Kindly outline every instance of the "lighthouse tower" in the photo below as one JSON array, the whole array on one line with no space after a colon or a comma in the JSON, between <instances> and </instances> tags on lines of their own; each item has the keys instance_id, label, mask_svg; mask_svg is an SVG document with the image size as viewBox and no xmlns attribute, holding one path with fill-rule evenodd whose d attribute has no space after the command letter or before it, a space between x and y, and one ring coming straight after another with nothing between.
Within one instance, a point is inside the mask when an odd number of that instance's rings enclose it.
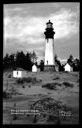
<instances>
[{"instance_id":1,"label":"lighthouse tower","mask_svg":"<svg viewBox=\"0 0 82 128\"><path fill-rule=\"evenodd\" d=\"M53 27L53 23L50 22L50 19L48 23L46 23L46 28L44 33L45 35L45 57L44 70L49 70L47 71L51 70L49 71L53 70L51 71L55 70L55 66L54 57L54 36L55 32L52 30L54 30Z\"/></svg>"}]
</instances>

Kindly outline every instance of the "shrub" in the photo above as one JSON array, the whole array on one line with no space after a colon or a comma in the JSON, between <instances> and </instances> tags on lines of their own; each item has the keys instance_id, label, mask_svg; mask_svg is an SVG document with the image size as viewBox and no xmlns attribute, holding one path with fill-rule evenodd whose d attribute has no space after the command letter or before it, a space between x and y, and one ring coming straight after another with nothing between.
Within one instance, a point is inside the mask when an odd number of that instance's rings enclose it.
<instances>
[{"instance_id":1,"label":"shrub","mask_svg":"<svg viewBox=\"0 0 82 128\"><path fill-rule=\"evenodd\" d=\"M24 76L23 80L24 82L28 82L26 83L32 82L32 78L31 77L25 78Z\"/></svg>"},{"instance_id":2,"label":"shrub","mask_svg":"<svg viewBox=\"0 0 82 128\"><path fill-rule=\"evenodd\" d=\"M67 87L72 87L75 86L71 83L67 82L63 82L63 84Z\"/></svg>"},{"instance_id":3,"label":"shrub","mask_svg":"<svg viewBox=\"0 0 82 128\"><path fill-rule=\"evenodd\" d=\"M61 86L61 83L60 83L54 82L56 83L48 83L44 85L41 86L44 87L45 87L49 89L52 89L56 90L57 88L56 89L57 84L59 86Z\"/></svg>"},{"instance_id":4,"label":"shrub","mask_svg":"<svg viewBox=\"0 0 82 128\"><path fill-rule=\"evenodd\" d=\"M9 73L8 78L11 78L11 74L10 75Z\"/></svg>"},{"instance_id":5,"label":"shrub","mask_svg":"<svg viewBox=\"0 0 82 128\"><path fill-rule=\"evenodd\" d=\"M27 78L23 77L25 78L20 79L22 78L17 79L17 84L22 84L26 82L27 83L32 82L32 78L30 77Z\"/></svg>"},{"instance_id":6,"label":"shrub","mask_svg":"<svg viewBox=\"0 0 82 128\"><path fill-rule=\"evenodd\" d=\"M59 79L61 78L57 77L52 80L55 80Z\"/></svg>"},{"instance_id":7,"label":"shrub","mask_svg":"<svg viewBox=\"0 0 82 128\"><path fill-rule=\"evenodd\" d=\"M32 82L33 84L37 82L41 82L43 80L37 80L36 77L31 78L33 77L27 77L29 78L23 77L25 78L19 79L21 78L17 79L17 84L22 84L26 82L27 83L28 83Z\"/></svg>"},{"instance_id":8,"label":"shrub","mask_svg":"<svg viewBox=\"0 0 82 128\"><path fill-rule=\"evenodd\" d=\"M23 79L19 79L21 78L17 79L16 83L17 81L17 84L23 84L24 83Z\"/></svg>"},{"instance_id":9,"label":"shrub","mask_svg":"<svg viewBox=\"0 0 82 128\"><path fill-rule=\"evenodd\" d=\"M49 89L56 89L56 87L54 83L48 83L44 85L41 86L44 87L45 87Z\"/></svg>"},{"instance_id":10,"label":"shrub","mask_svg":"<svg viewBox=\"0 0 82 128\"><path fill-rule=\"evenodd\" d=\"M56 82L53 84L60 86L61 86L61 83Z\"/></svg>"},{"instance_id":11,"label":"shrub","mask_svg":"<svg viewBox=\"0 0 82 128\"><path fill-rule=\"evenodd\" d=\"M22 87L23 88L25 88L24 84Z\"/></svg>"},{"instance_id":12,"label":"shrub","mask_svg":"<svg viewBox=\"0 0 82 128\"><path fill-rule=\"evenodd\" d=\"M7 99L5 98L11 98L11 95L8 93L4 91L3 92L3 98Z\"/></svg>"}]
</instances>

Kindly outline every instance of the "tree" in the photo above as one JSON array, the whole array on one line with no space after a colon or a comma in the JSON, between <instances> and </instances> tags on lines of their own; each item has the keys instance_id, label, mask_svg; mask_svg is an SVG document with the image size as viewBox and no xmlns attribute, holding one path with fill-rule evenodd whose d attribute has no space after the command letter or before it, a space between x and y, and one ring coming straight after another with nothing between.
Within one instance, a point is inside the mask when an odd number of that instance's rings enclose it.
<instances>
[{"instance_id":1,"label":"tree","mask_svg":"<svg viewBox=\"0 0 82 128\"><path fill-rule=\"evenodd\" d=\"M40 71L44 71L44 61L42 59L40 62L40 66L38 67L40 67Z\"/></svg>"},{"instance_id":2,"label":"tree","mask_svg":"<svg viewBox=\"0 0 82 128\"><path fill-rule=\"evenodd\" d=\"M14 68L14 54L11 54L9 57L9 62L10 68Z\"/></svg>"},{"instance_id":3,"label":"tree","mask_svg":"<svg viewBox=\"0 0 82 128\"><path fill-rule=\"evenodd\" d=\"M74 61L73 66L73 70L75 71L79 71L80 69L80 63L79 59L76 58Z\"/></svg>"},{"instance_id":4,"label":"tree","mask_svg":"<svg viewBox=\"0 0 82 128\"><path fill-rule=\"evenodd\" d=\"M54 58L55 62L58 60L58 57L56 53Z\"/></svg>"},{"instance_id":5,"label":"tree","mask_svg":"<svg viewBox=\"0 0 82 128\"><path fill-rule=\"evenodd\" d=\"M28 53L27 51L26 57L25 66L27 70L32 70L33 61L32 63L31 59L31 53Z\"/></svg>"},{"instance_id":6,"label":"tree","mask_svg":"<svg viewBox=\"0 0 82 128\"><path fill-rule=\"evenodd\" d=\"M67 61L67 63L69 63L72 67L73 65L73 63L74 59L72 55L70 55Z\"/></svg>"},{"instance_id":7,"label":"tree","mask_svg":"<svg viewBox=\"0 0 82 128\"><path fill-rule=\"evenodd\" d=\"M17 67L22 68L26 70L27 70L31 71L32 69L33 62L31 60L31 56L32 54L28 52L27 52L26 56L23 52L24 51L18 52L18 50L16 54L11 54L9 57L9 54L5 54L7 55L3 58L3 68L6 69L12 69L10 68L14 69L15 68L16 70ZM37 58L35 57L34 56L36 55L34 52L33 57L33 58Z\"/></svg>"},{"instance_id":8,"label":"tree","mask_svg":"<svg viewBox=\"0 0 82 128\"><path fill-rule=\"evenodd\" d=\"M26 65L25 64L25 58L26 60L25 55L22 50L21 52L17 52L16 57L16 67L24 68L24 70Z\"/></svg>"},{"instance_id":9,"label":"tree","mask_svg":"<svg viewBox=\"0 0 82 128\"><path fill-rule=\"evenodd\" d=\"M30 54L31 60L33 63L37 62L37 57L35 52L33 51L34 52Z\"/></svg>"},{"instance_id":10,"label":"tree","mask_svg":"<svg viewBox=\"0 0 82 128\"><path fill-rule=\"evenodd\" d=\"M9 67L9 54L5 54L7 55L3 58L3 69L8 69Z\"/></svg>"},{"instance_id":11,"label":"tree","mask_svg":"<svg viewBox=\"0 0 82 128\"><path fill-rule=\"evenodd\" d=\"M16 59L16 67L20 67L26 70L29 70L29 72L32 68L32 64L31 57L29 52L25 53L27 54L25 55L22 50L21 52L17 52Z\"/></svg>"},{"instance_id":12,"label":"tree","mask_svg":"<svg viewBox=\"0 0 82 128\"><path fill-rule=\"evenodd\" d=\"M62 71L62 68L60 60L58 60L58 57L56 53L54 58L55 62L55 65L59 67L59 71Z\"/></svg>"}]
</instances>

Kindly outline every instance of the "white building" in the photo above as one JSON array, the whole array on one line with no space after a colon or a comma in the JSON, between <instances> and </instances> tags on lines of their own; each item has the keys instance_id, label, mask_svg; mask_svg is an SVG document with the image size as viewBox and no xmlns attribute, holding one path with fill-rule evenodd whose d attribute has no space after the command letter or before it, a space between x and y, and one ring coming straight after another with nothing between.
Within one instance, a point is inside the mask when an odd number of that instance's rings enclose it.
<instances>
[{"instance_id":1,"label":"white building","mask_svg":"<svg viewBox=\"0 0 82 128\"><path fill-rule=\"evenodd\" d=\"M26 77L27 73L24 69L20 68L17 68L17 69L13 71L13 77L15 78L19 78Z\"/></svg>"},{"instance_id":2,"label":"white building","mask_svg":"<svg viewBox=\"0 0 82 128\"><path fill-rule=\"evenodd\" d=\"M73 68L67 63L64 67L65 71L69 72L73 71Z\"/></svg>"},{"instance_id":3,"label":"white building","mask_svg":"<svg viewBox=\"0 0 82 128\"><path fill-rule=\"evenodd\" d=\"M34 64L32 67L32 72L37 72L37 66Z\"/></svg>"}]
</instances>

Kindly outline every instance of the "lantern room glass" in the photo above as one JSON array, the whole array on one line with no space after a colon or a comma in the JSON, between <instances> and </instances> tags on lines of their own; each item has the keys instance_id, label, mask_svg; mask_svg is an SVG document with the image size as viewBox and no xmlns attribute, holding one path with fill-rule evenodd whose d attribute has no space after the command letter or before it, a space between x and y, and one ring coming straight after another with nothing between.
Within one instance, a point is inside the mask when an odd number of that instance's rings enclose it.
<instances>
[{"instance_id":1,"label":"lantern room glass","mask_svg":"<svg viewBox=\"0 0 82 128\"><path fill-rule=\"evenodd\" d=\"M53 28L53 26L51 25L53 25L50 21L49 19L49 22L47 24L47 28Z\"/></svg>"}]
</instances>

